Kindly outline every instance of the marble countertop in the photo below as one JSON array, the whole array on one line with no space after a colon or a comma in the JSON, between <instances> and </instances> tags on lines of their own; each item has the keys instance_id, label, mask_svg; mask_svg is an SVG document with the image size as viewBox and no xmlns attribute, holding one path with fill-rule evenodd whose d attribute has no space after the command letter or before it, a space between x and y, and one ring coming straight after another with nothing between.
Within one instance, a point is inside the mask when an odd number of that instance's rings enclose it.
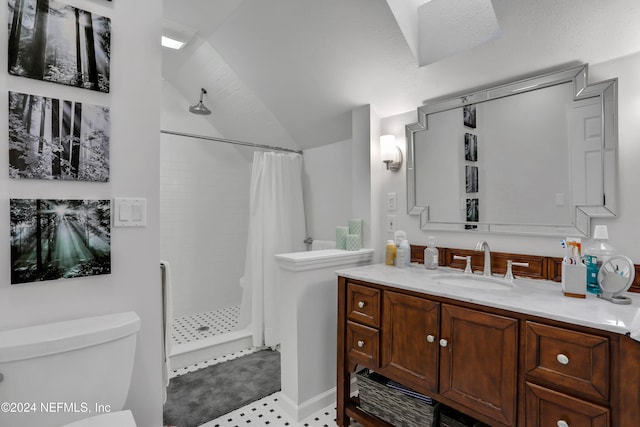
<instances>
[{"instance_id":1,"label":"marble countertop","mask_svg":"<svg viewBox=\"0 0 640 427\"><path fill-rule=\"evenodd\" d=\"M631 336L635 340L640 341L640 294L626 293L632 300L631 305L617 305L588 294L585 299L567 297L563 295L560 283L544 280L516 278L512 287L505 286L504 289L485 289L468 286L446 285L437 281L434 276L445 273L463 274L461 270L440 267L436 270L427 270L419 263L406 268L399 268L382 264L377 264L339 270L336 272L340 276L427 294L531 315Z\"/></svg>"}]
</instances>

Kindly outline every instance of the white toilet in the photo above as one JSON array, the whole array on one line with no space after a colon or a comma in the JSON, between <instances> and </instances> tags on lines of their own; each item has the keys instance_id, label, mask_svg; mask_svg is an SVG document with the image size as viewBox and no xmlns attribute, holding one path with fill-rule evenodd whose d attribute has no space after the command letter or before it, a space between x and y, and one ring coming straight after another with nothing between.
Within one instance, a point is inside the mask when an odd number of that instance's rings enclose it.
<instances>
[{"instance_id":1,"label":"white toilet","mask_svg":"<svg viewBox=\"0 0 640 427\"><path fill-rule=\"evenodd\" d=\"M4 331L0 331L0 403L7 402L0 411L0 426L23 427L101 427L105 426L136 427L132 412L122 410L127 397L132 375L136 344L136 335L140 328L140 319L133 311L53 323Z\"/></svg>"}]
</instances>

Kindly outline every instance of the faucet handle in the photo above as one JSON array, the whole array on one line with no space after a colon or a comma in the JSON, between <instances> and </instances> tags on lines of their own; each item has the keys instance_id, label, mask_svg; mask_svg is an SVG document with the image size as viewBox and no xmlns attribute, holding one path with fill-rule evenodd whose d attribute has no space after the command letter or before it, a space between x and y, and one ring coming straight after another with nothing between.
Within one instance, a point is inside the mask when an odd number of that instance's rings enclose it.
<instances>
[{"instance_id":1,"label":"faucet handle","mask_svg":"<svg viewBox=\"0 0 640 427\"><path fill-rule=\"evenodd\" d=\"M465 268L464 273L468 274L472 274L473 272L471 263L472 257L470 256L466 256L466 264Z\"/></svg>"},{"instance_id":2,"label":"faucet handle","mask_svg":"<svg viewBox=\"0 0 640 427\"><path fill-rule=\"evenodd\" d=\"M464 273L470 274L473 273L472 269L471 260L471 256L464 256L454 255L453 258L455 260L465 260L466 262Z\"/></svg>"},{"instance_id":3,"label":"faucet handle","mask_svg":"<svg viewBox=\"0 0 640 427\"><path fill-rule=\"evenodd\" d=\"M508 260L507 263L507 270L503 279L511 281L515 278L512 271L513 262L512 260Z\"/></svg>"}]
</instances>

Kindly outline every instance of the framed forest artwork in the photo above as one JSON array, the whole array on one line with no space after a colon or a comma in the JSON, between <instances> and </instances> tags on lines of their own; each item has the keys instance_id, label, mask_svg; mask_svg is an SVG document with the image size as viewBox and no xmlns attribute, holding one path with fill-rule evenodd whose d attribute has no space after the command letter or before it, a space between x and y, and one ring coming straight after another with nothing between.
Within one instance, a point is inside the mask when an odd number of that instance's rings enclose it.
<instances>
[{"instance_id":1,"label":"framed forest artwork","mask_svg":"<svg viewBox=\"0 0 640 427\"><path fill-rule=\"evenodd\" d=\"M9 30L8 55L8 69L10 74L103 92L109 92L110 80L110 45L111 23L109 18L105 17L52 0L8 0L8 26Z\"/></svg>"},{"instance_id":2,"label":"framed forest artwork","mask_svg":"<svg viewBox=\"0 0 640 427\"><path fill-rule=\"evenodd\" d=\"M109 200L58 200L36 199L10 199L11 257L11 284L109 274L111 271L111 254L110 231L111 208Z\"/></svg>"},{"instance_id":3,"label":"framed forest artwork","mask_svg":"<svg viewBox=\"0 0 640 427\"><path fill-rule=\"evenodd\" d=\"M109 179L110 111L107 107L22 93L9 92L9 173L11 178L20 179L42 179L105 182Z\"/></svg>"}]
</instances>

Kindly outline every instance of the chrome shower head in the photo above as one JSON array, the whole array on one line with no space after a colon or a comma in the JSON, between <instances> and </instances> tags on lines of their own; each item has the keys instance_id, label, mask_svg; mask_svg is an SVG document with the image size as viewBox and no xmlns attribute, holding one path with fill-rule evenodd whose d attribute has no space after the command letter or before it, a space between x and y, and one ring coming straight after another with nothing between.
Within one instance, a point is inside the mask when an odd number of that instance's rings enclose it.
<instances>
[{"instance_id":1,"label":"chrome shower head","mask_svg":"<svg viewBox=\"0 0 640 427\"><path fill-rule=\"evenodd\" d=\"M193 105L189 107L189 111L194 114L201 115L210 115L212 111L208 109L203 103L203 95L207 93L207 92L203 87L201 90L199 102L195 105Z\"/></svg>"}]
</instances>

